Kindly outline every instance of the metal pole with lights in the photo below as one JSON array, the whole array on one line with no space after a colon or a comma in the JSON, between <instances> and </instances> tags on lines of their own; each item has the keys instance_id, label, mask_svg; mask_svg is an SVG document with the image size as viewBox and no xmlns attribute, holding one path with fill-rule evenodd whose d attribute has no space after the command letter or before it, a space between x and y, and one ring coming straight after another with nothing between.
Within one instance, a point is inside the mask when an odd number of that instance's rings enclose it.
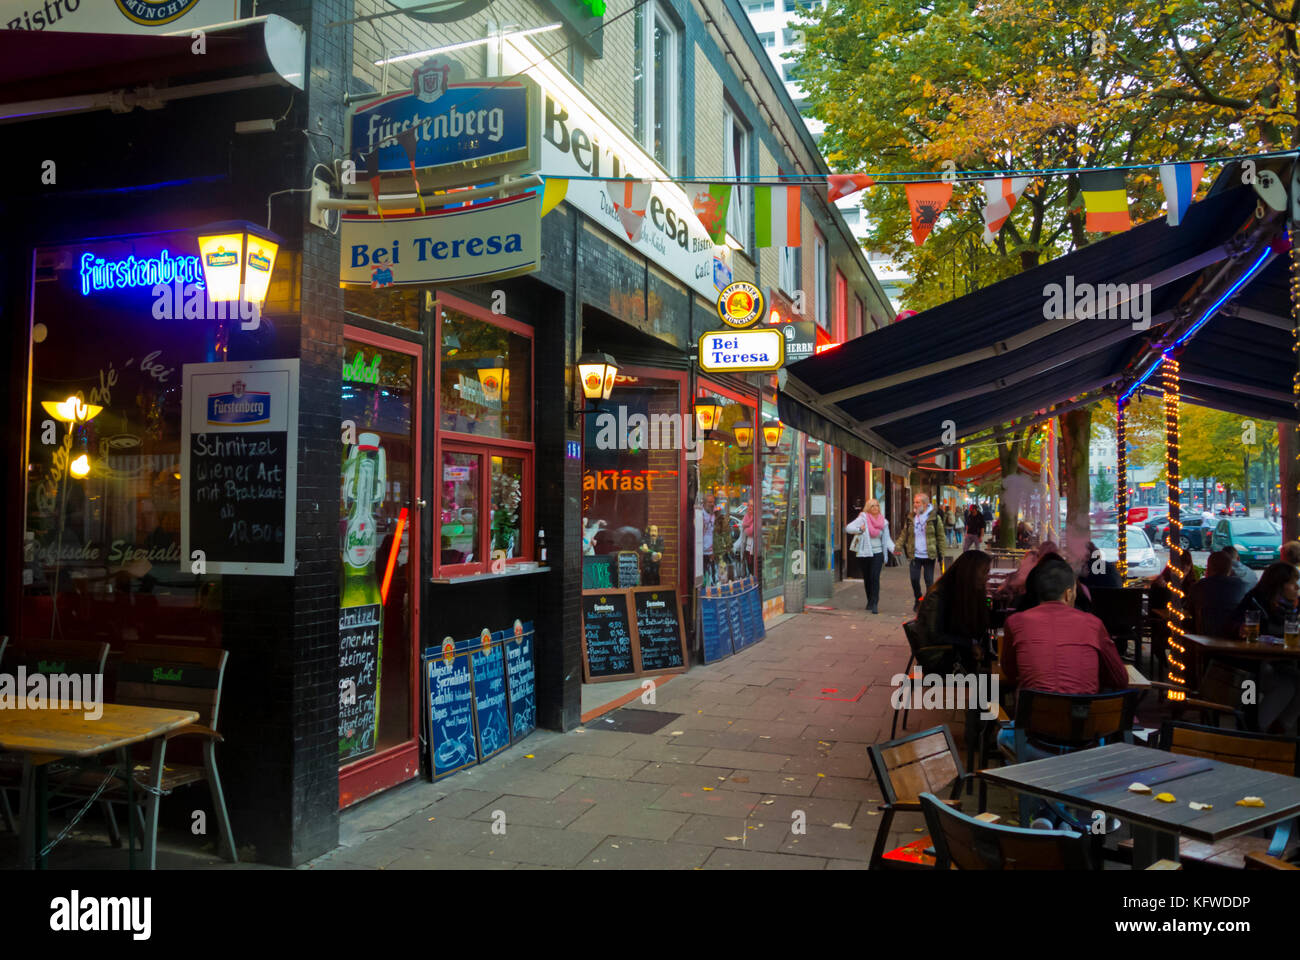
<instances>
[{"instance_id":1,"label":"metal pole with lights","mask_svg":"<svg viewBox=\"0 0 1300 960\"><path fill-rule=\"evenodd\" d=\"M1162 369L1163 393L1166 424L1166 459L1170 564L1173 570L1167 586L1172 596L1167 604L1169 630L1166 675L1167 681L1180 687L1186 686L1185 607L1185 578L1181 567L1174 562L1175 550L1181 550L1179 402L1180 398L1179 365L1170 349L1163 354ZM1168 691L1167 699L1178 701L1185 699L1185 691Z\"/></svg>"}]
</instances>

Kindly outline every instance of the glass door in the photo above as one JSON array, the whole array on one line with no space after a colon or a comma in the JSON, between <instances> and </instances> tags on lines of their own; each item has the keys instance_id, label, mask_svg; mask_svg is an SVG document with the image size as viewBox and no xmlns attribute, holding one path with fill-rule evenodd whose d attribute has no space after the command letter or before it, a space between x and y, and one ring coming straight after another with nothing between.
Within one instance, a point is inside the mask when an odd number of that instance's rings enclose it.
<instances>
[{"instance_id":1,"label":"glass door","mask_svg":"<svg viewBox=\"0 0 1300 960\"><path fill-rule=\"evenodd\" d=\"M823 442L809 437L806 442L806 458L808 483L807 534L807 588L809 601L829 599L832 593L832 572L830 558L832 539L830 526L832 514L830 495L831 448Z\"/></svg>"},{"instance_id":2,"label":"glass door","mask_svg":"<svg viewBox=\"0 0 1300 960\"><path fill-rule=\"evenodd\" d=\"M418 674L419 466L421 390L421 348L397 339L348 328L342 378L340 477L339 723L340 800L342 807L417 774Z\"/></svg>"}]
</instances>

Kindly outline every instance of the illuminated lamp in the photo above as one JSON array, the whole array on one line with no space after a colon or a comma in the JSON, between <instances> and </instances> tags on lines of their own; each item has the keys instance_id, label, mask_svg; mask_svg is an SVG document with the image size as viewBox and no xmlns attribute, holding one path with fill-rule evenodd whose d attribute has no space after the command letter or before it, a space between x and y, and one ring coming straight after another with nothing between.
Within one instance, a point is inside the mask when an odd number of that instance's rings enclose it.
<instances>
[{"instance_id":1,"label":"illuminated lamp","mask_svg":"<svg viewBox=\"0 0 1300 960\"><path fill-rule=\"evenodd\" d=\"M246 221L230 221L212 224L199 230L197 237L208 300L214 302L244 300L259 306L264 302L281 240L269 231Z\"/></svg>"},{"instance_id":2,"label":"illuminated lamp","mask_svg":"<svg viewBox=\"0 0 1300 960\"><path fill-rule=\"evenodd\" d=\"M765 445L769 451L775 450L779 444L782 436L783 426L779 421L765 421L762 425L762 431Z\"/></svg>"},{"instance_id":3,"label":"illuminated lamp","mask_svg":"<svg viewBox=\"0 0 1300 960\"><path fill-rule=\"evenodd\" d=\"M577 363L579 378L585 398L592 401L608 399L613 388L618 371L618 364L609 354L598 352L582 354Z\"/></svg>"},{"instance_id":4,"label":"illuminated lamp","mask_svg":"<svg viewBox=\"0 0 1300 960\"><path fill-rule=\"evenodd\" d=\"M104 409L101 405L87 404L76 396L71 396L62 401L41 401L41 405L49 415L65 423L87 422L93 419Z\"/></svg>"},{"instance_id":5,"label":"illuminated lamp","mask_svg":"<svg viewBox=\"0 0 1300 960\"><path fill-rule=\"evenodd\" d=\"M699 431L704 434L714 429L720 420L723 403L717 396L708 395L696 399L694 403L694 411Z\"/></svg>"},{"instance_id":6,"label":"illuminated lamp","mask_svg":"<svg viewBox=\"0 0 1300 960\"><path fill-rule=\"evenodd\" d=\"M769 323L774 325L781 323L781 316L779 310L774 307L770 312Z\"/></svg>"},{"instance_id":7,"label":"illuminated lamp","mask_svg":"<svg viewBox=\"0 0 1300 960\"><path fill-rule=\"evenodd\" d=\"M69 471L72 476L79 479L86 477L90 470L90 465L88 456L83 453L72 461L69 466Z\"/></svg>"},{"instance_id":8,"label":"illuminated lamp","mask_svg":"<svg viewBox=\"0 0 1300 960\"><path fill-rule=\"evenodd\" d=\"M737 423L733 428L733 432L737 445L741 449L748 449L752 444L754 428L749 424L743 424Z\"/></svg>"}]
</instances>

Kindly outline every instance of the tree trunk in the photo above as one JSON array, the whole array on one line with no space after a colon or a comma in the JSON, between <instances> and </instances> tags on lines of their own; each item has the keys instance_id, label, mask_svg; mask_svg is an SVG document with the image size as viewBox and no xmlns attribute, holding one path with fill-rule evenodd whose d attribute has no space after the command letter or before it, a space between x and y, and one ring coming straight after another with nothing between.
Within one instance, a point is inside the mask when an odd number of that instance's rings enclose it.
<instances>
[{"instance_id":1,"label":"tree trunk","mask_svg":"<svg viewBox=\"0 0 1300 960\"><path fill-rule=\"evenodd\" d=\"M1067 508L1063 537L1067 543L1075 543L1078 550L1088 541L1089 525L1090 496L1088 467L1092 412L1089 406L1064 413L1060 416L1062 448L1062 471L1068 485L1066 490Z\"/></svg>"},{"instance_id":2,"label":"tree trunk","mask_svg":"<svg viewBox=\"0 0 1300 960\"><path fill-rule=\"evenodd\" d=\"M1001 470L1003 494L999 499L999 527L998 546L1013 549L1016 545L1016 511L1012 509L1008 492L1007 478L1019 476L1018 459L1025 435L1021 432L1010 436L998 448L998 454Z\"/></svg>"}]
</instances>

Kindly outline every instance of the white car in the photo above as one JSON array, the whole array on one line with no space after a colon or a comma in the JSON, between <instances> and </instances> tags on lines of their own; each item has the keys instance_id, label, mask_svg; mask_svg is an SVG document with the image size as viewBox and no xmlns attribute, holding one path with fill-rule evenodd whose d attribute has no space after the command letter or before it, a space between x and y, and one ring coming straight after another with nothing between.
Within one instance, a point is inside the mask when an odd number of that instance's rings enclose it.
<instances>
[{"instance_id":1,"label":"white car","mask_svg":"<svg viewBox=\"0 0 1300 960\"><path fill-rule=\"evenodd\" d=\"M1159 572L1161 565L1150 541L1142 527L1129 524L1127 528L1127 565L1129 577L1153 576ZM1118 560L1117 527L1112 525L1093 528L1090 534L1090 539L1099 550L1104 560L1115 564Z\"/></svg>"}]
</instances>

